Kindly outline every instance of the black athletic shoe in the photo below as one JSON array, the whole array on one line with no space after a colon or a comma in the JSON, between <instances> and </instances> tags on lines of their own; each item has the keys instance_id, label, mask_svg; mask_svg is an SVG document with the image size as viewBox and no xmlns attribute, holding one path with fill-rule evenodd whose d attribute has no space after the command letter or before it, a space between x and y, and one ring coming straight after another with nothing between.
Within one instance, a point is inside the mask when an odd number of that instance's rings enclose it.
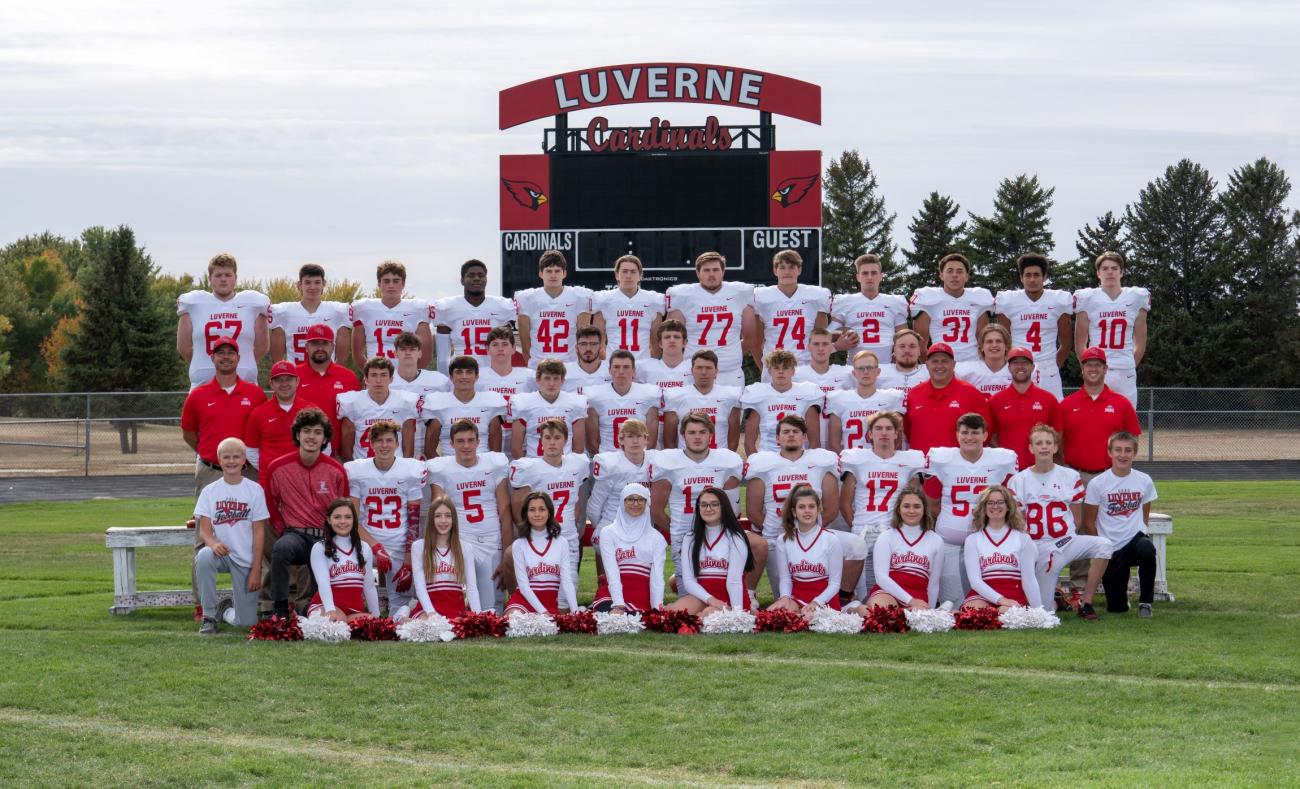
<instances>
[{"instance_id":1,"label":"black athletic shoe","mask_svg":"<svg viewBox=\"0 0 1300 789\"><path fill-rule=\"evenodd\" d=\"M1055 593L1055 607L1057 612L1064 612L1073 610L1070 604L1060 590L1058 588Z\"/></svg>"},{"instance_id":2,"label":"black athletic shoe","mask_svg":"<svg viewBox=\"0 0 1300 789\"><path fill-rule=\"evenodd\" d=\"M1099 617L1096 613L1091 603L1082 603L1079 607L1077 611L1079 617L1088 621L1097 621Z\"/></svg>"},{"instance_id":3,"label":"black athletic shoe","mask_svg":"<svg viewBox=\"0 0 1300 789\"><path fill-rule=\"evenodd\" d=\"M1138 610L1138 618L1151 618L1153 615L1153 609L1151 603L1139 603Z\"/></svg>"}]
</instances>

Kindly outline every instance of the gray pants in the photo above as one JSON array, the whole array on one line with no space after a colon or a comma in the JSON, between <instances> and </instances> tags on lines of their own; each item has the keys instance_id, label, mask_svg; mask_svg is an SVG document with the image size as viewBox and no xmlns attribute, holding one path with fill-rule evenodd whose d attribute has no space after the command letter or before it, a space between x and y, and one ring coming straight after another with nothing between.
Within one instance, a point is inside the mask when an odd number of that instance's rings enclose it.
<instances>
[{"instance_id":1,"label":"gray pants","mask_svg":"<svg viewBox=\"0 0 1300 789\"><path fill-rule=\"evenodd\" d=\"M250 568L240 566L228 555L223 557L219 556L209 547L205 546L197 554L194 561L194 572L199 589L204 618L216 619L218 603L216 585L218 573L224 572L231 575L233 595L237 625L249 627L257 623L258 593L247 591L248 576Z\"/></svg>"},{"instance_id":2,"label":"gray pants","mask_svg":"<svg viewBox=\"0 0 1300 789\"><path fill-rule=\"evenodd\" d=\"M194 496L196 502L203 489L212 483L223 478L224 474L220 468L214 469L203 462L200 458L196 457L195 462L194 487ZM258 470L250 465L245 465L241 476L254 482L258 481ZM196 524L194 531L194 547L196 555L200 550L206 546L202 538L201 531ZM192 591L196 605L201 603L200 591L193 565L192 567Z\"/></svg>"}]
</instances>

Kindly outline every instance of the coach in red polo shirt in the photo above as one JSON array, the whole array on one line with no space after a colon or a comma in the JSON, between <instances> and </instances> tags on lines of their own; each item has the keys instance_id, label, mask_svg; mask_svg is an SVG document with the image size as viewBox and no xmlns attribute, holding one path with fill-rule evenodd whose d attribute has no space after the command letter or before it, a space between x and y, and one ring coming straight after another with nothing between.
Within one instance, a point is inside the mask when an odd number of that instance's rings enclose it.
<instances>
[{"instance_id":1,"label":"coach in red polo shirt","mask_svg":"<svg viewBox=\"0 0 1300 789\"><path fill-rule=\"evenodd\" d=\"M218 460L217 445L228 437L243 438L248 417L260 405L266 401L266 395L256 383L241 380L237 373L240 355L236 341L228 336L215 340L211 354L216 373L212 380L191 390L184 403L181 419L183 439L197 454L194 478L196 500L206 486L224 476ZM200 531L195 528L195 553L205 546ZM257 471L252 466L245 466L244 477L257 481ZM191 568L194 597L197 607L199 599L197 585Z\"/></svg>"},{"instance_id":2,"label":"coach in red polo shirt","mask_svg":"<svg viewBox=\"0 0 1300 789\"><path fill-rule=\"evenodd\" d=\"M906 434L910 448L924 452L935 446L956 446L957 419L967 413L976 413L983 417L991 435L995 424L991 416L986 398L975 386L954 377L955 364L952 349L948 344L940 342L930 345L925 363L931 379L913 386L907 393Z\"/></svg>"},{"instance_id":3,"label":"coach in red polo shirt","mask_svg":"<svg viewBox=\"0 0 1300 789\"><path fill-rule=\"evenodd\" d=\"M333 445L341 434L341 425L337 413L336 397L341 393L359 390L360 386L357 376L348 368L334 362L334 332L326 324L315 324L307 329L305 342L306 360L297 365L299 380L297 396L305 402L321 409L329 418L332 430L332 442L324 449L326 455L334 455Z\"/></svg>"},{"instance_id":4,"label":"coach in red polo shirt","mask_svg":"<svg viewBox=\"0 0 1300 789\"><path fill-rule=\"evenodd\" d=\"M273 397L255 409L247 421L244 438L249 463L259 470L281 455L297 451L290 434L293 420L297 413L310 404L297 397L299 379L296 364L283 360L273 365L269 374Z\"/></svg>"},{"instance_id":5,"label":"coach in red polo shirt","mask_svg":"<svg viewBox=\"0 0 1300 789\"><path fill-rule=\"evenodd\" d=\"M1019 470L1034 465L1035 459L1028 446L1029 433L1036 424L1043 423L1061 431L1058 401L1052 393L1032 383L1034 363L1031 351L1023 347L1016 347L1009 353L1008 362L1012 380L1012 384L991 397L988 403L996 424L994 436L999 447L1012 449L1016 452Z\"/></svg>"},{"instance_id":6,"label":"coach in red polo shirt","mask_svg":"<svg viewBox=\"0 0 1300 789\"><path fill-rule=\"evenodd\" d=\"M1140 434L1140 427L1134 407L1126 397L1110 389L1105 383L1107 364L1105 350L1091 346L1080 355L1083 386L1080 390L1066 397L1060 404L1061 431L1063 435L1063 453L1065 464L1085 475L1085 482L1092 476L1107 470L1111 466L1107 448L1110 436L1116 432L1126 431L1136 436Z\"/></svg>"}]
</instances>

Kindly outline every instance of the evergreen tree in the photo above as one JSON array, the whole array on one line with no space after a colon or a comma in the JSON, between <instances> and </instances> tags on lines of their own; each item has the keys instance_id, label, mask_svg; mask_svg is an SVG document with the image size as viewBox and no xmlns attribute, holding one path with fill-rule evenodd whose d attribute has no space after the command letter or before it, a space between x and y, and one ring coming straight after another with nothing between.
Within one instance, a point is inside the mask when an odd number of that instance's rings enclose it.
<instances>
[{"instance_id":1,"label":"evergreen tree","mask_svg":"<svg viewBox=\"0 0 1300 789\"><path fill-rule=\"evenodd\" d=\"M833 159L827 168L824 181L823 224L823 268L822 285L836 293L851 292L858 290L852 263L859 255L869 253L878 254L887 272L891 269L896 248L892 240L892 227L897 215L886 213L884 197L879 194L877 178L868 161L854 149L842 153L838 160Z\"/></svg>"},{"instance_id":2,"label":"evergreen tree","mask_svg":"<svg viewBox=\"0 0 1300 789\"><path fill-rule=\"evenodd\" d=\"M1054 243L1049 227L1049 213L1053 205L1054 188L1043 188L1037 176L1021 175L1000 182L995 198L993 213L986 217L972 214L969 240L972 268L970 285L990 288L995 291L1019 287L1015 262L1021 254L1035 252L1050 256Z\"/></svg>"},{"instance_id":3,"label":"evergreen tree","mask_svg":"<svg viewBox=\"0 0 1300 789\"><path fill-rule=\"evenodd\" d=\"M1292 188L1284 171L1271 161L1262 158L1233 172L1220 199L1225 223L1224 256L1233 282L1227 298L1230 327L1227 333L1233 362L1231 374L1235 386L1286 387L1300 384L1300 261L1293 229L1297 218L1288 216L1285 204Z\"/></svg>"},{"instance_id":4,"label":"evergreen tree","mask_svg":"<svg viewBox=\"0 0 1300 789\"><path fill-rule=\"evenodd\" d=\"M1215 194L1216 182L1203 167L1184 158L1144 188L1135 203L1127 207L1125 216L1130 252L1124 281L1150 289L1152 306L1148 321L1147 352L1140 366L1140 381L1151 386L1207 386L1231 384L1237 380L1233 365L1224 363L1230 358L1225 319L1226 296L1231 278L1231 264L1225 259L1223 210Z\"/></svg>"},{"instance_id":5,"label":"evergreen tree","mask_svg":"<svg viewBox=\"0 0 1300 789\"><path fill-rule=\"evenodd\" d=\"M887 280L888 287L881 287L887 292L895 293L908 297L919 287L938 284L938 261L951 252L964 250L966 227L965 221L953 223L961 208L952 198L933 190L909 225L912 249L903 251L908 265L906 270Z\"/></svg>"},{"instance_id":6,"label":"evergreen tree","mask_svg":"<svg viewBox=\"0 0 1300 789\"><path fill-rule=\"evenodd\" d=\"M1116 217L1112 211L1108 211L1098 219L1096 226L1085 224L1084 228L1077 232L1076 247L1080 260L1086 262L1090 267L1099 255L1106 251L1118 252L1127 259L1126 243L1123 237L1124 225L1124 217Z\"/></svg>"}]
</instances>

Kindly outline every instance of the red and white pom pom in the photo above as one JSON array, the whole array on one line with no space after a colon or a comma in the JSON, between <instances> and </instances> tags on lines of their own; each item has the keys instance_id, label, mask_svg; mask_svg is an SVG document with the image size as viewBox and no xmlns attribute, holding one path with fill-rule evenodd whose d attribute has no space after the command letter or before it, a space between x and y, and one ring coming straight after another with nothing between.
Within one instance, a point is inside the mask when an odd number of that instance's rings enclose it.
<instances>
[{"instance_id":1,"label":"red and white pom pom","mask_svg":"<svg viewBox=\"0 0 1300 789\"><path fill-rule=\"evenodd\" d=\"M921 633L934 633L950 631L955 627L955 618L951 609L951 603L945 602L942 607L935 609L904 609L906 620L911 631Z\"/></svg>"},{"instance_id":2,"label":"red and white pom pom","mask_svg":"<svg viewBox=\"0 0 1300 789\"><path fill-rule=\"evenodd\" d=\"M506 636L511 637L536 637L555 636L559 632L557 624L549 614L541 613L518 613L510 616Z\"/></svg>"},{"instance_id":3,"label":"red and white pom pom","mask_svg":"<svg viewBox=\"0 0 1300 789\"><path fill-rule=\"evenodd\" d=\"M403 622L396 629L399 640L403 641L420 643L441 642L449 642L455 638L450 621L437 613L428 618L421 617Z\"/></svg>"},{"instance_id":4,"label":"red and white pom pom","mask_svg":"<svg viewBox=\"0 0 1300 789\"><path fill-rule=\"evenodd\" d=\"M863 625L863 617L856 613L839 612L832 608L823 606L815 611L809 623L809 630L818 633L845 634L855 634L861 632Z\"/></svg>"},{"instance_id":5,"label":"red and white pom pom","mask_svg":"<svg viewBox=\"0 0 1300 789\"><path fill-rule=\"evenodd\" d=\"M703 617L700 630L703 634L718 634L753 633L757 621L755 615L742 609L725 608Z\"/></svg>"},{"instance_id":6,"label":"red and white pom pom","mask_svg":"<svg viewBox=\"0 0 1300 789\"><path fill-rule=\"evenodd\" d=\"M347 622L335 621L325 616L318 615L299 619L300 626L304 640L313 640L331 643L338 643L350 640L352 636L352 630Z\"/></svg>"},{"instance_id":7,"label":"red and white pom pom","mask_svg":"<svg viewBox=\"0 0 1300 789\"><path fill-rule=\"evenodd\" d=\"M639 633L645 630L645 626L640 614L618 613L606 613L598 612L594 614L598 635L611 635Z\"/></svg>"},{"instance_id":8,"label":"red and white pom pom","mask_svg":"<svg viewBox=\"0 0 1300 789\"><path fill-rule=\"evenodd\" d=\"M999 618L1003 629L1050 629L1060 626L1060 619L1054 614L1039 607L1015 606L1000 614Z\"/></svg>"}]
</instances>

